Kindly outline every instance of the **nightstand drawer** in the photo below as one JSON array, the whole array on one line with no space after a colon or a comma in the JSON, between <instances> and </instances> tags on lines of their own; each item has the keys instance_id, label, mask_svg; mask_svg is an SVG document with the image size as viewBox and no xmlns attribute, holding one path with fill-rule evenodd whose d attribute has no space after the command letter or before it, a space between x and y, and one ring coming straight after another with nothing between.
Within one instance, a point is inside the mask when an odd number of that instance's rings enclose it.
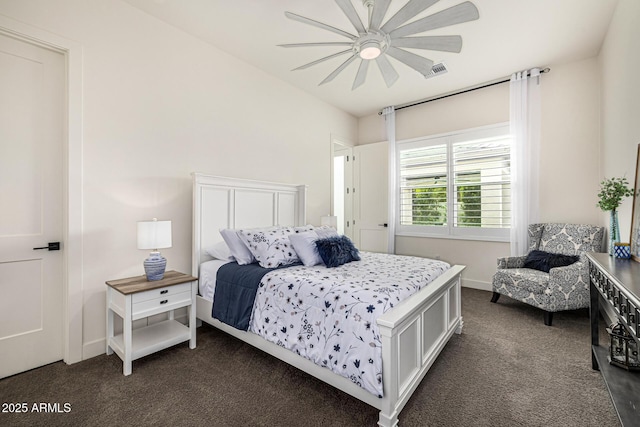
<instances>
[{"instance_id":1,"label":"nightstand drawer","mask_svg":"<svg viewBox=\"0 0 640 427\"><path fill-rule=\"evenodd\" d=\"M192 303L192 298L191 291L187 289L187 292L177 293L179 294L164 295L158 298L148 300L132 304L132 316L133 320L164 312L189 305Z\"/></svg>"},{"instance_id":2,"label":"nightstand drawer","mask_svg":"<svg viewBox=\"0 0 640 427\"><path fill-rule=\"evenodd\" d=\"M185 292L189 292L191 289L191 283L184 283L182 284L164 287L142 292L136 293L132 295L132 301L134 305L142 302L164 297L168 297L172 295Z\"/></svg>"}]
</instances>

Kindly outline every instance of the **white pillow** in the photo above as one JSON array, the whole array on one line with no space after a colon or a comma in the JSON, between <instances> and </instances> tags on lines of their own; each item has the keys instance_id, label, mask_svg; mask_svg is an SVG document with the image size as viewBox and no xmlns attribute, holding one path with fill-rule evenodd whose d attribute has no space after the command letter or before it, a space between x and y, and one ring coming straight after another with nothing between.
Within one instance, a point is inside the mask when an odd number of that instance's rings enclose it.
<instances>
[{"instance_id":1,"label":"white pillow","mask_svg":"<svg viewBox=\"0 0 640 427\"><path fill-rule=\"evenodd\" d=\"M239 265L247 265L256 262L256 260L253 255L239 235L239 230L233 229L221 229L220 233L230 250L231 254ZM261 231L281 229L281 226L272 226L270 227L256 228L251 230Z\"/></svg>"},{"instance_id":2,"label":"white pillow","mask_svg":"<svg viewBox=\"0 0 640 427\"><path fill-rule=\"evenodd\" d=\"M226 242L222 241L217 243L212 246L205 248L205 253L216 259L228 261L234 261L235 259L230 250Z\"/></svg>"},{"instance_id":3,"label":"white pillow","mask_svg":"<svg viewBox=\"0 0 640 427\"><path fill-rule=\"evenodd\" d=\"M274 268L283 265L287 265L300 261L289 239L289 235L295 232L290 228L279 228L281 229L263 231L253 230L240 230L238 234L249 249L252 254L258 262L264 268Z\"/></svg>"},{"instance_id":4,"label":"white pillow","mask_svg":"<svg viewBox=\"0 0 640 427\"><path fill-rule=\"evenodd\" d=\"M252 263L256 261L251 252L243 242L238 234L238 230L230 229L223 229L219 232L230 250L231 254L239 265L244 265Z\"/></svg>"},{"instance_id":5,"label":"white pillow","mask_svg":"<svg viewBox=\"0 0 640 427\"><path fill-rule=\"evenodd\" d=\"M318 238L318 234L314 231L305 231L307 232L294 233L289 235L289 239L299 258L305 266L309 267L323 263L315 244L315 243Z\"/></svg>"}]
</instances>

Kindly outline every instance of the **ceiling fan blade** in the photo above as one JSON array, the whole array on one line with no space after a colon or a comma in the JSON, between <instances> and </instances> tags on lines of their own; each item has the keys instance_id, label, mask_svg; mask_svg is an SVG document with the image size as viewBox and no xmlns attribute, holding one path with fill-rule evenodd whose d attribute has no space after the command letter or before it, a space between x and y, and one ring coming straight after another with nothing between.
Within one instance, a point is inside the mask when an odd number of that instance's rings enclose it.
<instances>
[{"instance_id":1,"label":"ceiling fan blade","mask_svg":"<svg viewBox=\"0 0 640 427\"><path fill-rule=\"evenodd\" d=\"M343 54L353 52L351 49L347 49L349 50L342 51L322 58L307 64L303 65L292 70L293 71L304 69L333 58L343 55Z\"/></svg>"},{"instance_id":2,"label":"ceiling fan blade","mask_svg":"<svg viewBox=\"0 0 640 427\"><path fill-rule=\"evenodd\" d=\"M419 72L424 76L428 75L431 71L433 65L433 61L431 60L404 50L390 46L385 53L404 63Z\"/></svg>"},{"instance_id":3,"label":"ceiling fan blade","mask_svg":"<svg viewBox=\"0 0 640 427\"><path fill-rule=\"evenodd\" d=\"M382 54L375 59L378 66L388 88L392 86L397 80L399 76L397 72L389 61L386 55Z\"/></svg>"},{"instance_id":4,"label":"ceiling fan blade","mask_svg":"<svg viewBox=\"0 0 640 427\"><path fill-rule=\"evenodd\" d=\"M362 60L361 62L357 73L353 84L352 89L353 90L365 83L367 72L370 61L368 60Z\"/></svg>"},{"instance_id":5,"label":"ceiling fan blade","mask_svg":"<svg viewBox=\"0 0 640 427\"><path fill-rule=\"evenodd\" d=\"M353 25L359 34L364 34L366 31L358 14L353 6L351 0L335 0L338 5Z\"/></svg>"},{"instance_id":6,"label":"ceiling fan blade","mask_svg":"<svg viewBox=\"0 0 640 427\"><path fill-rule=\"evenodd\" d=\"M330 31L353 40L357 39L356 36L339 29L323 23L289 12L285 12L285 16L290 19L303 23L317 27L325 30Z\"/></svg>"},{"instance_id":7,"label":"ceiling fan blade","mask_svg":"<svg viewBox=\"0 0 640 427\"><path fill-rule=\"evenodd\" d=\"M369 24L369 29L377 30L380 26L390 4L391 0L376 0L374 4Z\"/></svg>"},{"instance_id":8,"label":"ceiling fan blade","mask_svg":"<svg viewBox=\"0 0 640 427\"><path fill-rule=\"evenodd\" d=\"M336 76L356 59L357 55L354 54L342 64L337 68L319 84L319 86L329 82L333 80Z\"/></svg>"},{"instance_id":9,"label":"ceiling fan blade","mask_svg":"<svg viewBox=\"0 0 640 427\"><path fill-rule=\"evenodd\" d=\"M439 51L460 53L462 46L462 37L458 35L453 36L434 36L412 37L391 39L391 45L397 47L421 49Z\"/></svg>"},{"instance_id":10,"label":"ceiling fan blade","mask_svg":"<svg viewBox=\"0 0 640 427\"><path fill-rule=\"evenodd\" d=\"M382 26L381 31L389 33L410 19L439 1L440 0L411 0L404 6Z\"/></svg>"},{"instance_id":11,"label":"ceiling fan blade","mask_svg":"<svg viewBox=\"0 0 640 427\"><path fill-rule=\"evenodd\" d=\"M418 20L396 29L389 34L392 39L423 32L435 29L449 26L478 19L479 15L477 8L472 3L467 1L424 18Z\"/></svg>"},{"instance_id":12,"label":"ceiling fan blade","mask_svg":"<svg viewBox=\"0 0 640 427\"><path fill-rule=\"evenodd\" d=\"M317 43L304 43L286 44L282 44L277 46L282 47L289 48L294 47L303 47L326 46L350 46L354 43L350 42L319 42Z\"/></svg>"}]
</instances>

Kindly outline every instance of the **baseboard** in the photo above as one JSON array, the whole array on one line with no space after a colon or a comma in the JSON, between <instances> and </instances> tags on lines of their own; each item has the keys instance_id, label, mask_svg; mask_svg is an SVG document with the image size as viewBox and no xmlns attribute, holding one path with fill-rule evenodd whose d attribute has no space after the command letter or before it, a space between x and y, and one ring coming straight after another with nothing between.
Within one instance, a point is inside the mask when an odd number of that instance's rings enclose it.
<instances>
[{"instance_id":1,"label":"baseboard","mask_svg":"<svg viewBox=\"0 0 640 427\"><path fill-rule=\"evenodd\" d=\"M482 281L467 279L462 278L461 285L463 287L471 288L476 289L487 291L492 291L492 285L491 283Z\"/></svg>"},{"instance_id":2,"label":"baseboard","mask_svg":"<svg viewBox=\"0 0 640 427\"><path fill-rule=\"evenodd\" d=\"M106 337L99 339L83 344L82 356L82 360L84 360L101 355L106 353Z\"/></svg>"}]
</instances>

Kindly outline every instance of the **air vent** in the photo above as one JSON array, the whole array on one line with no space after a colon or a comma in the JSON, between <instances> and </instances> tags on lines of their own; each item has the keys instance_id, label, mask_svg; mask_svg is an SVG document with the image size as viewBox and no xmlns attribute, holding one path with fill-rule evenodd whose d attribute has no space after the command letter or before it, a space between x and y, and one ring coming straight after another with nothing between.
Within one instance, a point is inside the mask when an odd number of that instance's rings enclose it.
<instances>
[{"instance_id":1,"label":"air vent","mask_svg":"<svg viewBox=\"0 0 640 427\"><path fill-rule=\"evenodd\" d=\"M448 69L447 69L445 64L441 62L433 65L431 71L428 75L425 76L425 78L431 78L448 72Z\"/></svg>"}]
</instances>

